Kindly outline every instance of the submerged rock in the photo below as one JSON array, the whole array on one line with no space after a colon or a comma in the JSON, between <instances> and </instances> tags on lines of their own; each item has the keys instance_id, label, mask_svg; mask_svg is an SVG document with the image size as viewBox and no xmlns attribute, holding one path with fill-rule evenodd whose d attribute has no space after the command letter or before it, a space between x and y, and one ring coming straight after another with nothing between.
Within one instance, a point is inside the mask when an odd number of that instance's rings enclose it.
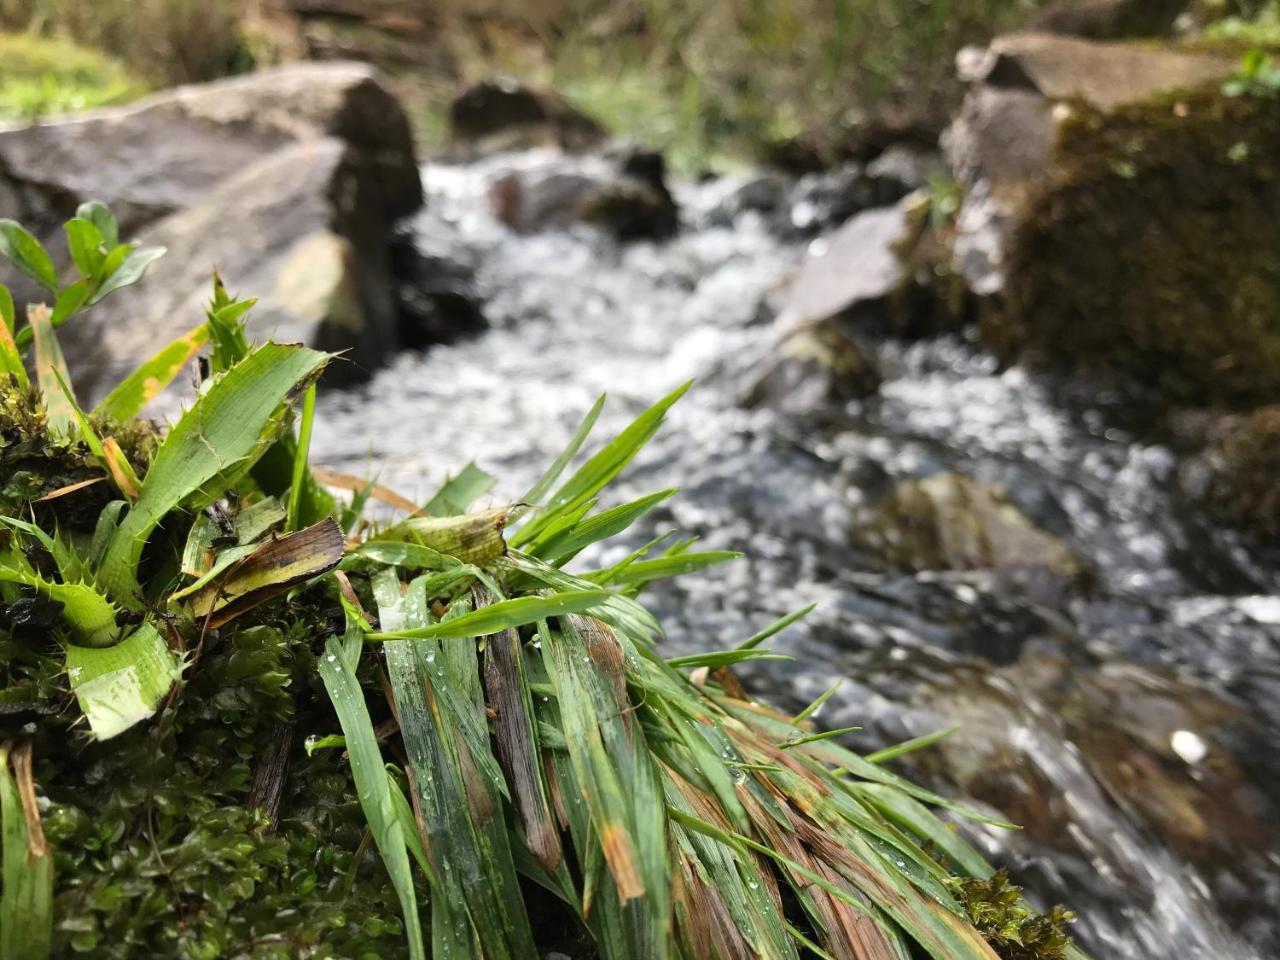
<instances>
[{"instance_id":1,"label":"submerged rock","mask_svg":"<svg viewBox=\"0 0 1280 960\"><path fill-rule=\"evenodd\" d=\"M954 473L938 473L924 479L904 481L872 508L870 516L855 530L855 538L880 554L888 564L911 570L1000 570L1011 572L1043 569L1068 582L1082 578L1086 567L1065 543L1040 529L1007 499L1003 490Z\"/></svg>"},{"instance_id":2,"label":"submerged rock","mask_svg":"<svg viewBox=\"0 0 1280 960\"><path fill-rule=\"evenodd\" d=\"M839 321L826 320L791 330L769 349L768 355L758 362L750 373L751 382L742 401L747 407L769 406L790 414L810 414L824 409L839 408L850 401L863 399L875 393L882 379L877 365Z\"/></svg>"}]
</instances>

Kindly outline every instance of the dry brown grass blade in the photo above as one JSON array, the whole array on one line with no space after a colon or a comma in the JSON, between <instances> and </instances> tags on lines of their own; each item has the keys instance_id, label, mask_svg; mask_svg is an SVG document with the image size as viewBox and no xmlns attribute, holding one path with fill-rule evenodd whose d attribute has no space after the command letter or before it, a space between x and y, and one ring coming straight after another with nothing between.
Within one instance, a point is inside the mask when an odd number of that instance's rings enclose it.
<instances>
[{"instance_id":1,"label":"dry brown grass blade","mask_svg":"<svg viewBox=\"0 0 1280 960\"><path fill-rule=\"evenodd\" d=\"M370 487L369 481L338 471L311 465L310 470L317 481L327 486L358 493ZM424 508L386 486L374 483L370 492L371 497L396 508L406 511L412 516L424 515Z\"/></svg>"},{"instance_id":2,"label":"dry brown grass blade","mask_svg":"<svg viewBox=\"0 0 1280 960\"><path fill-rule=\"evenodd\" d=\"M50 492L39 498L36 502L47 502L76 492L106 480L106 476L101 476L60 487Z\"/></svg>"},{"instance_id":3,"label":"dry brown grass blade","mask_svg":"<svg viewBox=\"0 0 1280 960\"><path fill-rule=\"evenodd\" d=\"M520 640L514 628L488 636L485 648L484 679L489 704L496 708L495 735L497 750L530 851L549 872L553 872L563 856L558 833L547 803L539 771L538 752L522 677Z\"/></svg>"}]
</instances>

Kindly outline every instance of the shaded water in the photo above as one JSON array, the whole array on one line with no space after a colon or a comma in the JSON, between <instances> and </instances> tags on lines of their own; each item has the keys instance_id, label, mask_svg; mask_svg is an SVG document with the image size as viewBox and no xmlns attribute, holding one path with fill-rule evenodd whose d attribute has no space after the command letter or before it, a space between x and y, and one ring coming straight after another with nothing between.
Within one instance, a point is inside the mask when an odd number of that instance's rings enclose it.
<instances>
[{"instance_id":1,"label":"shaded water","mask_svg":"<svg viewBox=\"0 0 1280 960\"><path fill-rule=\"evenodd\" d=\"M1181 505L1172 453L1124 434L1098 411L1056 403L1052 387L997 365L956 335L918 342L876 341L886 379L878 396L812 423L739 406L748 359L768 341L758 303L804 253L750 213L726 227L698 226L716 188L685 186L679 196L690 226L669 243L616 246L587 228L517 237L489 216L485 189L511 158L461 167L425 166L428 207L414 226L422 247L474 262L492 329L475 339L399 358L365 387L323 399L314 444L322 463L361 474L377 463L381 480L411 496L425 494L469 457L501 478L500 497L516 498L558 452L598 393L610 394L596 436L607 437L657 397L691 376L697 384L613 494L618 500L673 485L683 492L632 534L636 542L673 526L702 536L705 547L743 549L749 558L654 591L649 598L666 626L671 654L735 644L781 613L817 601L815 614L774 643L796 659L743 671L755 692L793 709L846 677L819 720L829 726L863 725L851 744L869 749L958 722L962 732L913 760L912 774L1026 825L1019 833L964 827L992 858L1009 865L1041 902L1064 902L1082 914L1076 935L1097 957L1242 958L1280 956L1280 857L1275 833L1280 752L1267 733L1280 727L1280 609L1278 564ZM946 469L1000 484L1037 524L1069 542L1097 574L1086 594L975 572L908 574L886 570L850 542L858 514L899 480Z\"/></svg>"}]
</instances>

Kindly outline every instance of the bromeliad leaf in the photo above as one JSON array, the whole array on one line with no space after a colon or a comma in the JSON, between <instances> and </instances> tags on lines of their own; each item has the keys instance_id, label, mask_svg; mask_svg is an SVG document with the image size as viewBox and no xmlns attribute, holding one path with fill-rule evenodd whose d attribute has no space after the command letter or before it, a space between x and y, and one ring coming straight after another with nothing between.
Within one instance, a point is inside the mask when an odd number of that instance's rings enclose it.
<instances>
[{"instance_id":1,"label":"bromeliad leaf","mask_svg":"<svg viewBox=\"0 0 1280 960\"><path fill-rule=\"evenodd\" d=\"M71 686L95 736L99 739L111 738L152 715L181 673L179 662L153 623L147 621L122 642L110 647L96 649L72 645L66 648L66 667Z\"/></svg>"},{"instance_id":2,"label":"bromeliad leaf","mask_svg":"<svg viewBox=\"0 0 1280 960\"><path fill-rule=\"evenodd\" d=\"M202 323L173 341L141 365L112 390L108 395L93 411L94 415L108 416L121 422L135 416L170 383L209 340L208 324Z\"/></svg>"},{"instance_id":3,"label":"bromeliad leaf","mask_svg":"<svg viewBox=\"0 0 1280 960\"><path fill-rule=\"evenodd\" d=\"M330 355L299 346L268 343L252 351L245 359L210 384L167 435L156 454L141 487L138 500L113 535L99 572L99 582L128 605L138 606L137 564L148 537L165 515L182 503L199 508L218 498L266 452L284 427L287 400L322 370Z\"/></svg>"},{"instance_id":4,"label":"bromeliad leaf","mask_svg":"<svg viewBox=\"0 0 1280 960\"><path fill-rule=\"evenodd\" d=\"M34 787L31 745L29 741L13 751L8 744L0 745L0 835L2 839L2 889L0 893L0 957L28 960L44 960L50 953L53 925L53 855L44 835Z\"/></svg>"}]
</instances>

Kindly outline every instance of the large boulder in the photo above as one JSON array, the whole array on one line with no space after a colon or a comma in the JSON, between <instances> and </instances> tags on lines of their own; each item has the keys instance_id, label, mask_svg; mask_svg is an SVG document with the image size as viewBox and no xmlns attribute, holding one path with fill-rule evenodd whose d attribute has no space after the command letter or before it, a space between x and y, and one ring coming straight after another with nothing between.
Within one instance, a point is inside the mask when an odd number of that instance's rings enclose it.
<instances>
[{"instance_id":1,"label":"large boulder","mask_svg":"<svg viewBox=\"0 0 1280 960\"><path fill-rule=\"evenodd\" d=\"M423 197L406 116L373 69L354 63L295 64L250 75L169 90L126 106L32 126L0 128L0 181L20 195L20 214L38 229L60 225L84 199L101 199L114 209L126 233L160 217L196 204L217 184L282 146L332 137L346 142L361 154L397 216L418 207Z\"/></svg>"},{"instance_id":2,"label":"large boulder","mask_svg":"<svg viewBox=\"0 0 1280 960\"><path fill-rule=\"evenodd\" d=\"M1280 101L1261 96L1224 94L1220 85L1235 65L1216 57L1049 37L1013 37L997 41L971 73L981 78L948 136L950 155L968 194L957 222L954 263L978 293L992 298L982 317L983 340L1001 356L1088 370L1157 402L1250 406L1274 399L1280 389L1280 271L1272 252L1280 246L1280 222L1268 212L1280 208Z\"/></svg>"},{"instance_id":3,"label":"large boulder","mask_svg":"<svg viewBox=\"0 0 1280 960\"><path fill-rule=\"evenodd\" d=\"M81 387L93 397L164 342L200 322L215 265L231 288L261 298L253 320L260 334L347 351L353 363L334 367L351 372L370 368L399 343L392 249L395 222L421 205L422 193L406 116L374 71L360 64L298 64L255 75L167 91L133 105L46 124L0 130L0 213L30 224L56 255L65 249L59 225L89 198L105 200L119 215L124 235L168 247L170 253L152 266L147 283L106 300L65 329L66 352ZM16 289L18 298L32 298L36 291Z\"/></svg>"},{"instance_id":4,"label":"large boulder","mask_svg":"<svg viewBox=\"0 0 1280 960\"><path fill-rule=\"evenodd\" d=\"M141 233L142 242L168 247L168 254L152 265L146 283L103 301L81 320L65 327L65 348L77 386L91 398L101 395L131 370L141 358L199 322L210 294L210 276L214 265L232 289L259 299L249 316L251 335L286 342L305 342L323 349L346 350L347 363L333 365L338 377L369 369L399 344L399 318L378 180L363 175L355 151L338 139L328 138L276 150L215 187L202 202L158 221Z\"/></svg>"},{"instance_id":5,"label":"large boulder","mask_svg":"<svg viewBox=\"0 0 1280 960\"><path fill-rule=\"evenodd\" d=\"M1228 59L1128 44L1102 43L1046 34L1022 33L999 37L986 49L966 48L957 57L957 70L970 87L958 116L944 135L943 144L952 169L966 191L966 202L960 213L955 244L958 267L981 296L1001 293L1007 276L1010 237L1025 210L1053 172L1060 124L1081 109L1103 112L1148 99L1161 92L1194 86L1226 77L1235 65Z\"/></svg>"}]
</instances>

